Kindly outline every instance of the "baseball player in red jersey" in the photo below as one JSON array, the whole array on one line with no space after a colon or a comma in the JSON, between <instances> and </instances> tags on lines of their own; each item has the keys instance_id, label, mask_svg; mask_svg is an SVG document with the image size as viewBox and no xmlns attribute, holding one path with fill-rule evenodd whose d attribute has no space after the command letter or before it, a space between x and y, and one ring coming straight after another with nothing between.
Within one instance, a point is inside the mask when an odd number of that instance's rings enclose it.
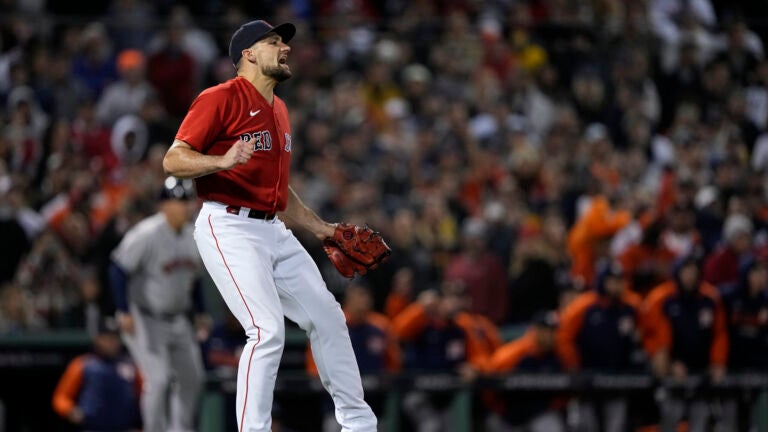
<instances>
[{"instance_id":1,"label":"baseball player in red jersey","mask_svg":"<svg viewBox=\"0 0 768 432\"><path fill-rule=\"evenodd\" d=\"M284 345L284 315L307 331L322 383L333 398L336 418L344 431L376 431L376 417L364 400L359 372L341 308L327 289L316 264L280 218L286 218L315 234L321 240L334 235L335 225L324 221L301 201L288 184L292 143L288 112L284 102L272 93L276 84L292 76L287 61L290 48L286 43L295 35L295 27L289 23L273 26L263 20L246 23L233 34L230 44L230 56L237 70L237 77L202 92L193 103L163 161L165 172L176 177L196 179L197 193L204 201L195 225L195 240L204 264L229 308L243 326L248 338L239 363L236 413L240 431L269 431L275 379Z\"/></svg>"}]
</instances>

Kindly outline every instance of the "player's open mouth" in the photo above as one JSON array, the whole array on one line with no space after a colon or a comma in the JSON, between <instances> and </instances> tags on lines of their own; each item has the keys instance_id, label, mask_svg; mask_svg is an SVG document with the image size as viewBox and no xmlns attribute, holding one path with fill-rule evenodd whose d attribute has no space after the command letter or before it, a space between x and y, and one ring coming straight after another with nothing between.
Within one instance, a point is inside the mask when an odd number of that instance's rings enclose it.
<instances>
[{"instance_id":1,"label":"player's open mouth","mask_svg":"<svg viewBox=\"0 0 768 432\"><path fill-rule=\"evenodd\" d=\"M287 63L287 56L283 56L278 59L278 63L282 65Z\"/></svg>"}]
</instances>

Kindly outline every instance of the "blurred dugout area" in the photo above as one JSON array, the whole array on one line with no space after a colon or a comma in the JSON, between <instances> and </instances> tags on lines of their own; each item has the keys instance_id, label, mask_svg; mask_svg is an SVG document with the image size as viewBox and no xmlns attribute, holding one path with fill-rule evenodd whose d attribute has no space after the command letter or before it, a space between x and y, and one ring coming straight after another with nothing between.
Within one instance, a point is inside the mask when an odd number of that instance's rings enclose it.
<instances>
[{"instance_id":1,"label":"blurred dugout area","mask_svg":"<svg viewBox=\"0 0 768 432\"><path fill-rule=\"evenodd\" d=\"M658 418L654 398L662 387L668 392L727 395L736 395L752 390L759 392L757 430L768 431L768 374L731 375L715 388L700 377L692 376L682 382L657 381L647 374L626 375L510 374L504 376L480 379L468 386L456 375L436 374L404 374L389 376L365 376L366 396L381 399L380 421L384 431L415 431L405 417L402 407L404 395L412 390L422 390L430 394L442 394L449 410L455 432L483 431L483 419L489 412L482 401L482 394L490 389L502 392L512 392L524 398L536 395L581 395L621 393L630 397L630 423L634 430L645 430L641 426L654 424ZM87 351L91 343L87 334L76 331L0 337L0 416L0 432L75 431L51 410L51 394L68 361L75 356ZM300 328L288 327L286 346L275 392L275 418L288 431L318 431L322 422L327 396L319 381L304 372L306 338ZM225 371L209 370L207 389L201 401L199 416L199 432L231 431L234 420L228 399L234 396L235 376ZM514 339L521 335L523 328L509 327L504 333L504 340Z\"/></svg>"}]
</instances>

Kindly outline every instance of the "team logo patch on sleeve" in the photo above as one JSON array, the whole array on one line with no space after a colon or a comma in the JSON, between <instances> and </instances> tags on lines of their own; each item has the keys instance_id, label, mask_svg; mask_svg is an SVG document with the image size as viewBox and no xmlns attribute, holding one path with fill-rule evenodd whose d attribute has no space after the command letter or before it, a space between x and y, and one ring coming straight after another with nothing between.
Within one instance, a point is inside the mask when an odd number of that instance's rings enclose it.
<instances>
[{"instance_id":1,"label":"team logo patch on sleeve","mask_svg":"<svg viewBox=\"0 0 768 432\"><path fill-rule=\"evenodd\" d=\"M285 138L285 144L284 148L286 152L291 152L292 144L292 142L291 135L287 133L284 134Z\"/></svg>"}]
</instances>

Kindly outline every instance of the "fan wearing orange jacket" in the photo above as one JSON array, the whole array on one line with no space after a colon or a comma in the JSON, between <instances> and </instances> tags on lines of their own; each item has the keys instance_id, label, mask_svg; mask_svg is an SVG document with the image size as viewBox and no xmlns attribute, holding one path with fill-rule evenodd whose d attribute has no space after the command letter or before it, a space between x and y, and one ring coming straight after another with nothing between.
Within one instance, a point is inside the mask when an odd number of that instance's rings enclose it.
<instances>
[{"instance_id":1,"label":"fan wearing orange jacket","mask_svg":"<svg viewBox=\"0 0 768 432\"><path fill-rule=\"evenodd\" d=\"M395 317L393 321L393 330L403 345L405 356L405 368L410 371L459 374L464 380L472 380L485 368L493 347L499 344L498 332L492 324L484 325L482 320L475 315L465 312L469 304L468 296L460 283L446 282L441 292L430 290L422 292L416 300ZM450 395L411 391L404 398L404 411L419 430L448 430L451 419Z\"/></svg>"},{"instance_id":2,"label":"fan wearing orange jacket","mask_svg":"<svg viewBox=\"0 0 768 432\"><path fill-rule=\"evenodd\" d=\"M79 426L83 431L96 432L126 432L141 429L141 421L139 407L139 397L141 389L141 379L138 370L131 360L122 355L122 346L116 322L106 321L101 324L98 333L93 340L93 352L76 357L69 364L61 378L53 394L52 403L54 411L71 422Z\"/></svg>"},{"instance_id":3,"label":"fan wearing orange jacket","mask_svg":"<svg viewBox=\"0 0 768 432\"><path fill-rule=\"evenodd\" d=\"M568 234L566 247L572 260L571 272L574 277L579 279L588 285L592 284L595 273L595 266L599 259L607 254L610 238L620 229L630 223L632 217L631 213L625 210L614 209L606 196L602 195L594 195L585 211L574 224Z\"/></svg>"},{"instance_id":4,"label":"fan wearing orange jacket","mask_svg":"<svg viewBox=\"0 0 768 432\"><path fill-rule=\"evenodd\" d=\"M502 341L498 328L486 317L481 314L469 312L470 298L461 281L448 281L443 284L440 294L433 290L422 292L418 299L403 310L393 321L393 330L397 336L406 346L406 367L416 370L425 370L431 372L459 372L466 378L472 378L475 373L485 371L489 360L494 351L501 346ZM433 333L439 337L427 337Z\"/></svg>"},{"instance_id":5,"label":"fan wearing orange jacket","mask_svg":"<svg viewBox=\"0 0 768 432\"><path fill-rule=\"evenodd\" d=\"M627 279L619 263L606 263L599 266L594 290L580 295L563 309L557 337L558 351L566 369L570 371L588 371L608 373L628 372L634 365L634 356L639 348L638 318L640 298L627 289ZM606 432L621 432L626 430L628 402L625 397L610 396L580 397L578 401L579 417L579 430L602 430ZM598 412L602 413L602 421L598 420Z\"/></svg>"},{"instance_id":6,"label":"fan wearing orange jacket","mask_svg":"<svg viewBox=\"0 0 768 432\"><path fill-rule=\"evenodd\" d=\"M531 326L523 336L500 347L493 355L488 363L487 372L491 374L528 373L562 373L562 364L555 349L555 339L558 323L558 317L554 311L536 313ZM510 393L501 395L502 401L497 413L488 418L485 429L491 431L524 430L532 432L565 432L565 424L558 406L559 398L545 393L541 394Z\"/></svg>"},{"instance_id":7,"label":"fan wearing orange jacket","mask_svg":"<svg viewBox=\"0 0 768 432\"><path fill-rule=\"evenodd\" d=\"M682 379L691 374L709 373L712 382L721 381L724 376L728 357L729 343L725 310L717 290L711 285L703 281L700 262L692 255L677 260L673 269L673 279L660 285L652 290L643 304L643 345L651 358L653 371L660 377L670 376L675 379ZM709 416L708 400L700 396L688 401L672 393L667 400L660 401L661 421L661 432L676 431L677 424L688 410L689 432L702 432L706 430ZM735 430L730 422L736 421L731 414L727 413L720 418L725 430Z\"/></svg>"}]
</instances>

